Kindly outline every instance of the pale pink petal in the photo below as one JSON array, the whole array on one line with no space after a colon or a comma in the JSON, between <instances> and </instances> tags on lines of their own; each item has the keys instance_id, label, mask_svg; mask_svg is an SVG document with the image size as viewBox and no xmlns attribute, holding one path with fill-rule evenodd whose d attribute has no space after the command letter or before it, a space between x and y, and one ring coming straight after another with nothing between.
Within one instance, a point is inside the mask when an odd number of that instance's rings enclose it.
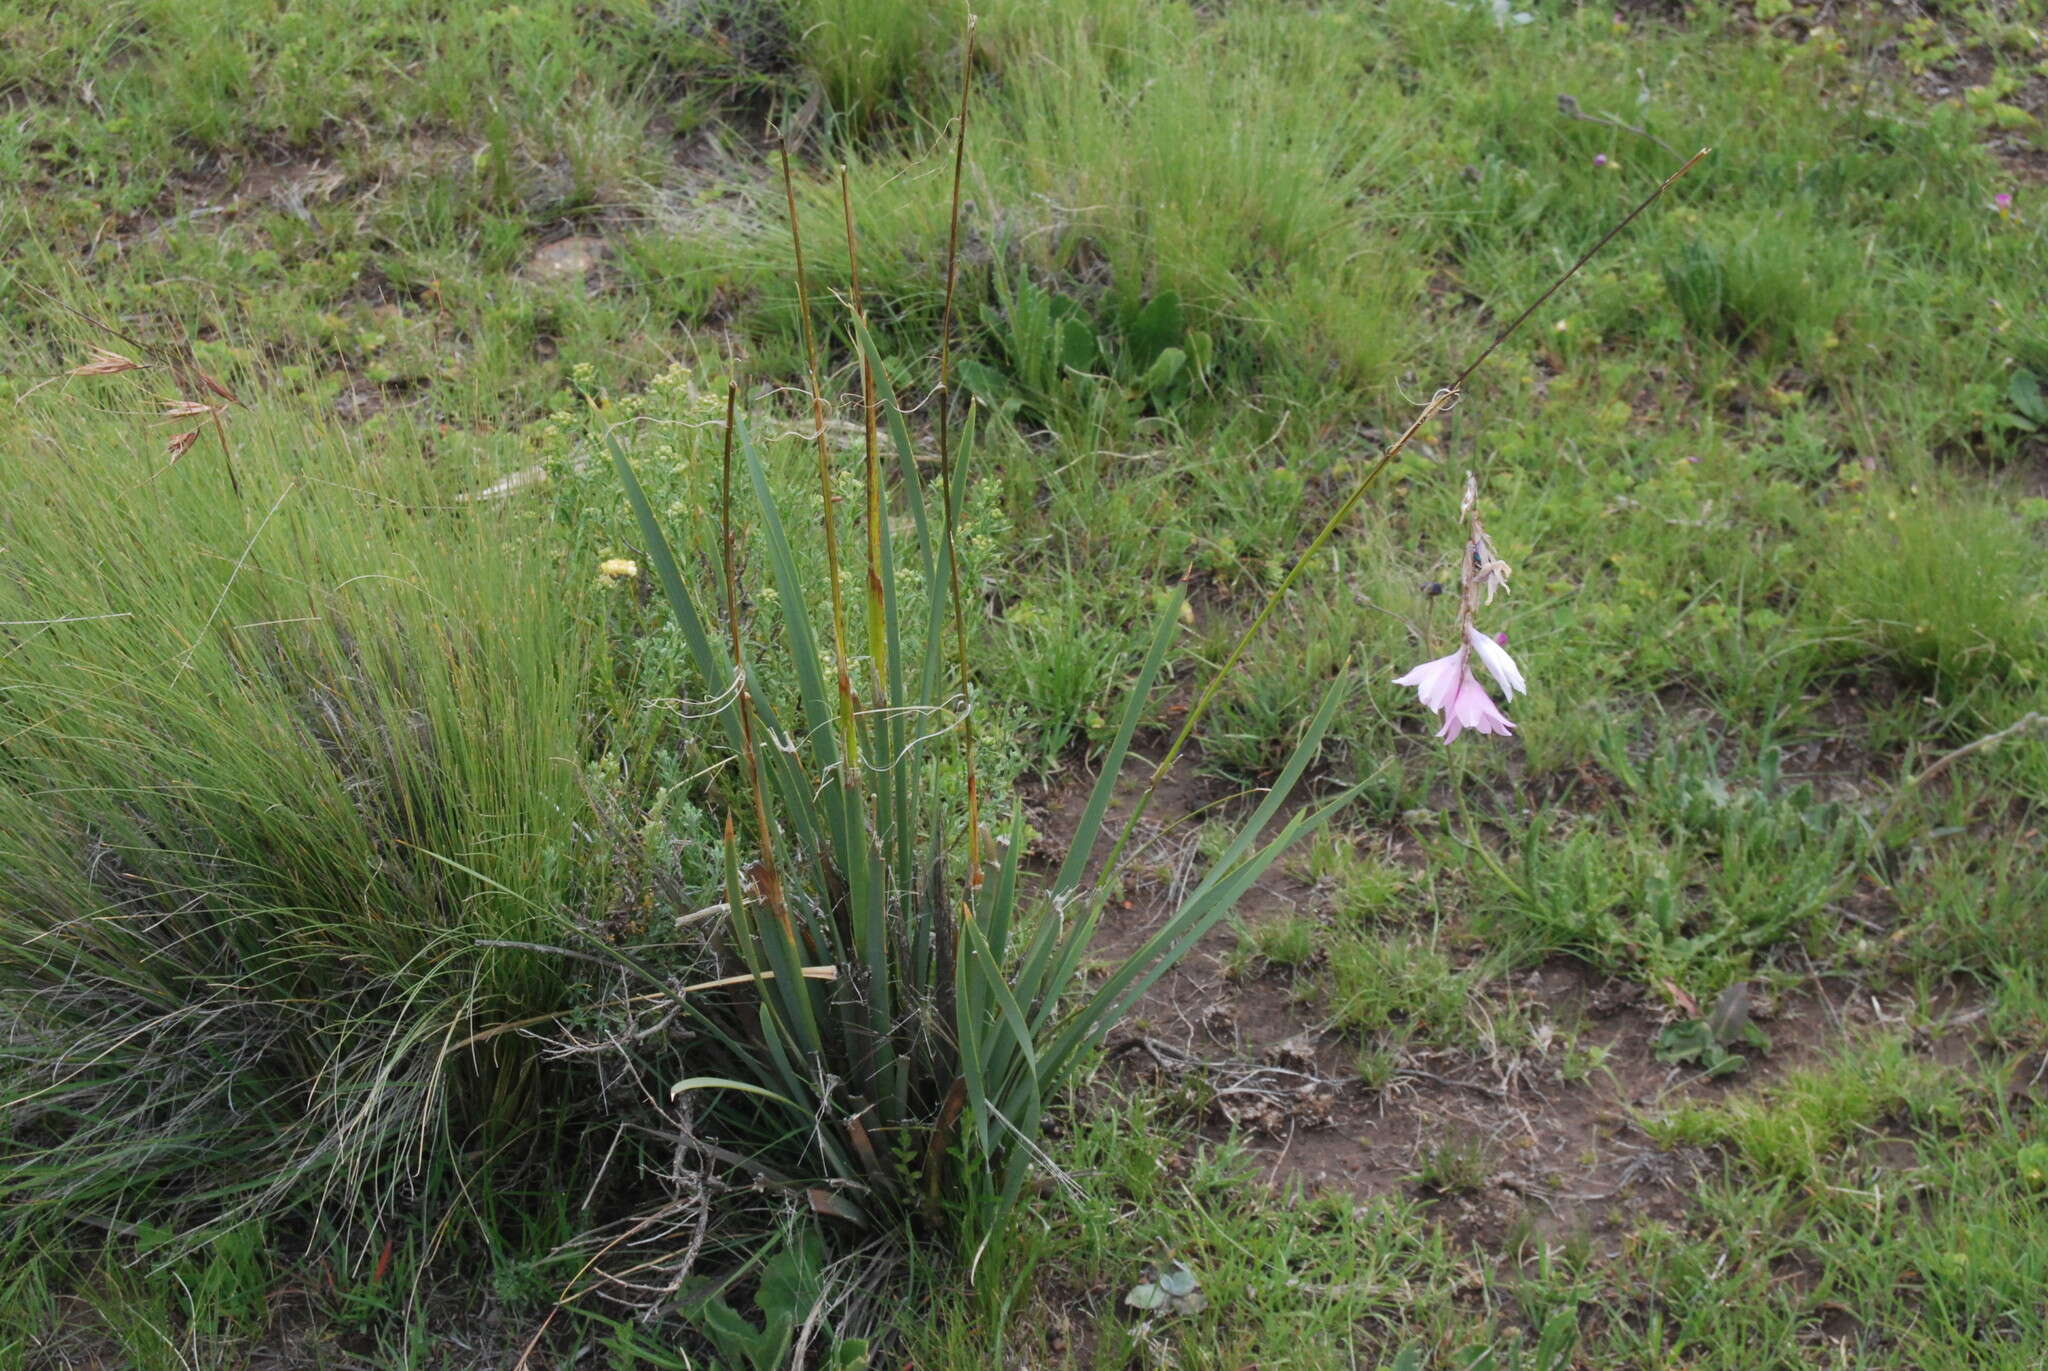
<instances>
[{"instance_id":1,"label":"pale pink petal","mask_svg":"<svg viewBox=\"0 0 2048 1371\"><path fill-rule=\"evenodd\" d=\"M1444 741L1454 741L1461 729L1468 728L1480 733L1507 736L1513 733L1514 725L1499 709L1477 680L1467 675L1445 713Z\"/></svg>"},{"instance_id":2,"label":"pale pink petal","mask_svg":"<svg viewBox=\"0 0 2048 1371\"><path fill-rule=\"evenodd\" d=\"M1514 727L1470 671L1470 652L1478 648L1480 636L1472 634L1472 648L1462 648L1452 654L1420 664L1394 683L1415 688L1421 703L1444 717L1438 737L1449 744L1468 728L1484 734L1510 735ZM1498 644L1489 639L1484 641L1505 659L1507 676L1494 670L1506 690L1511 676L1516 688L1522 688L1520 674Z\"/></svg>"},{"instance_id":3,"label":"pale pink petal","mask_svg":"<svg viewBox=\"0 0 2048 1371\"><path fill-rule=\"evenodd\" d=\"M1405 675L1397 678L1394 684L1414 687L1422 704L1433 711L1441 713L1455 695L1462 680L1467 677L1466 652L1462 648L1444 657L1422 663Z\"/></svg>"},{"instance_id":4,"label":"pale pink petal","mask_svg":"<svg viewBox=\"0 0 2048 1371\"><path fill-rule=\"evenodd\" d=\"M1467 639L1490 675L1499 683L1507 700L1512 701L1516 693L1528 693L1525 680L1518 666L1508 652L1504 644L1468 625Z\"/></svg>"}]
</instances>

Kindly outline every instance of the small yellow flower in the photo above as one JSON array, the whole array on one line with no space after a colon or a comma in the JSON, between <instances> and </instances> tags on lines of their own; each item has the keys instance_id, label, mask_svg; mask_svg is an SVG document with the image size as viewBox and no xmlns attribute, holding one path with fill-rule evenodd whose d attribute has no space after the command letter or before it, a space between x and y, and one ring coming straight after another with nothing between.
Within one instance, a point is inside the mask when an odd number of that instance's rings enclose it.
<instances>
[{"instance_id":1,"label":"small yellow flower","mask_svg":"<svg viewBox=\"0 0 2048 1371\"><path fill-rule=\"evenodd\" d=\"M636 561L628 558L615 557L604 560L599 567L600 574L608 580L616 581L638 578L639 568Z\"/></svg>"}]
</instances>

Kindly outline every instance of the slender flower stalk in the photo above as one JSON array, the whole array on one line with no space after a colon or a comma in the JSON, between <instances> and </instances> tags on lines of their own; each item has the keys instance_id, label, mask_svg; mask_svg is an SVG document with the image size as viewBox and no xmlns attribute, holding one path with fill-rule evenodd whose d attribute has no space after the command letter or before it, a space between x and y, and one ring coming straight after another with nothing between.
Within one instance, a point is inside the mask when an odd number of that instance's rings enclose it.
<instances>
[{"instance_id":1,"label":"slender flower stalk","mask_svg":"<svg viewBox=\"0 0 2048 1371\"><path fill-rule=\"evenodd\" d=\"M792 950L797 947L797 934L785 901L775 857L773 830L768 814L765 783L755 744L753 704L748 679L741 620L732 511L732 477L737 395L737 385L729 382L727 389L720 490L720 540L721 566L742 743L742 758L754 804L760 855L752 871L755 884ZM729 812L726 818L728 847L732 843L733 821ZM828 525L833 514L828 506L826 514Z\"/></svg>"},{"instance_id":2,"label":"slender flower stalk","mask_svg":"<svg viewBox=\"0 0 2048 1371\"><path fill-rule=\"evenodd\" d=\"M887 625L885 617L885 593L882 581L883 547L883 492L878 439L879 406L876 382L867 351L859 348L864 424L864 481L866 497L867 572L866 579L867 632L874 700L890 702ZM843 162L838 170L847 246L850 278L849 308L863 328L867 322L861 287L857 237L848 170Z\"/></svg>"},{"instance_id":3,"label":"slender flower stalk","mask_svg":"<svg viewBox=\"0 0 2048 1371\"><path fill-rule=\"evenodd\" d=\"M858 737L854 724L858 711L849 670L845 626L846 621L837 531L838 514L819 363L819 351L812 319L806 269L787 138L783 136L779 148L792 245L799 316L807 366L821 493L823 536L830 601L835 664L840 710L840 731L847 760L846 783L859 785Z\"/></svg>"},{"instance_id":4,"label":"slender flower stalk","mask_svg":"<svg viewBox=\"0 0 2048 1371\"><path fill-rule=\"evenodd\" d=\"M976 20L970 13L966 32L954 153L940 341L938 385L936 391L936 422L942 502L944 507L943 533L957 649L967 810L968 880L970 888L978 891L984 879L980 838L980 804L967 630L955 532L954 472L949 442L951 337L958 273L963 168L976 49Z\"/></svg>"},{"instance_id":5,"label":"slender flower stalk","mask_svg":"<svg viewBox=\"0 0 2048 1371\"><path fill-rule=\"evenodd\" d=\"M1474 355L1447 386L1440 388L1411 423L1379 454L1310 540L1218 666L1152 770L1143 790L1124 820L1104 869L1114 868L1165 776L1169 773L1238 660L1303 573L1352 514L1370 488L1428 421L1454 407L1472 375L1510 338L1597 255L1712 150L1702 147L1646 195Z\"/></svg>"}]
</instances>

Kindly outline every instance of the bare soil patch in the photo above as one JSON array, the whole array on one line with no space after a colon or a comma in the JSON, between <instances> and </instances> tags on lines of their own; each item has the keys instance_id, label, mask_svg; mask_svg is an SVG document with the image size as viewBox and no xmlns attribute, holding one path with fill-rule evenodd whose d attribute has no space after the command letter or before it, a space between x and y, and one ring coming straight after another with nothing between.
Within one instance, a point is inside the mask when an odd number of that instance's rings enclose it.
<instances>
[{"instance_id":1,"label":"bare soil patch","mask_svg":"<svg viewBox=\"0 0 2048 1371\"><path fill-rule=\"evenodd\" d=\"M1455 1049L1423 1045L1404 1050L1390 1080L1370 1086L1356 1070L1361 1039L1326 1027L1286 971L1234 978L1225 971L1238 938L1227 923L1209 934L1137 1004L1108 1042L1109 1065L1121 1080L1169 1088L1187 1102L1206 1141L1236 1137L1251 1150L1269 1185L1372 1198L1400 1193L1430 1200L1450 1236L1476 1257L1512 1264L1534 1246L1567 1239L1586 1241L1600 1258L1619 1258L1628 1236L1648 1222L1683 1223L1701 1174L1718 1163L1704 1151L1658 1147L1640 1122L1682 1101L1727 1099L1903 1022L1907 999L1826 974L1753 1010L1773 1042L1739 1074L1719 1079L1656 1059L1655 1041L1673 1016L1635 983L1603 977L1568 959L1553 959L1486 988L1486 1010L1535 1027L1518 1045ZM1107 962L1129 954L1160 927L1199 868L1193 844L1198 821L1229 800L1229 790L1184 759L1162 783L1132 844L1138 856L1096 939L1096 953ZM1243 925L1322 911L1327 894L1278 867L1238 907ZM1072 774L1035 796L1032 817L1048 850L1063 852L1094 778ZM1974 1052L1965 1027L1977 1014L1959 992L1938 1007L1952 1030L1923 1044L1938 1058L1961 1066ZM1110 813L1113 830L1142 789L1150 767L1134 759Z\"/></svg>"}]
</instances>

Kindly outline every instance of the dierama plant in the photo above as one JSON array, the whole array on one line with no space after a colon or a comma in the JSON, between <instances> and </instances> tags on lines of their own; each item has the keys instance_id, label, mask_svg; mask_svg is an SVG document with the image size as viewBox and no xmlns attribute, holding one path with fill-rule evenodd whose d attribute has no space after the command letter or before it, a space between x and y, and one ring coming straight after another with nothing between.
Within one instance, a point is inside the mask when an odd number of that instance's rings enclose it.
<instances>
[{"instance_id":1,"label":"dierama plant","mask_svg":"<svg viewBox=\"0 0 2048 1371\"><path fill-rule=\"evenodd\" d=\"M1076 996L1108 887L1088 862L1178 622L1178 596L1162 612L1063 866L1028 897L1020 866L1026 838L1020 810L999 841L984 838L943 777L965 763L964 694L944 658L950 597L932 593L914 625L897 577L899 551L886 517L872 523L868 572L879 655L852 661L844 596L819 624L755 442L729 396L721 493L722 603L708 606L690 587L622 448L611 454L696 671L724 693L716 721L738 766L734 810L725 827L725 916L742 973L668 993L698 1034L697 1073L674 1084L676 1095L713 1090L720 1148L752 1139L741 1161L757 1181L801 1191L815 1211L861 1226L992 1224L1020 1193L1045 1111L1132 1002L1221 919L1289 844L1342 807L1352 791L1283 817L1282 803L1316 752L1341 696L1333 685L1274 787L1159 931L1083 996ZM785 718L750 685L731 509L735 467L743 468L761 545L783 609L781 655L796 684L796 718ZM972 449L971 424L949 443L954 473L936 519L923 507L909 438L859 316L853 326L893 445L915 536L906 559L927 588L951 585L963 471Z\"/></svg>"},{"instance_id":2,"label":"dierama plant","mask_svg":"<svg viewBox=\"0 0 2048 1371\"><path fill-rule=\"evenodd\" d=\"M852 203L844 204L852 278L847 321L861 365L866 569L859 635L841 581L835 480L787 153L784 166L817 443L828 586L819 597L806 585L757 447L728 393L719 521L725 636L689 585L621 446L610 449L656 573L700 676L723 701L716 718L739 768L733 812L725 825L726 919L743 974L670 992L698 1033L697 1073L674 1084L676 1096L709 1092L725 1152L762 1183L802 1190L813 1210L862 1227L965 1225L986 1234L1016 1199L1034 1156L1043 1115L1126 1008L1223 917L1290 843L1342 807L1350 793L1282 818L1282 803L1317 750L1341 695L1333 684L1274 788L1162 927L1085 996L1076 996L1108 886L1088 862L1179 619L1178 596L1162 612L1062 868L1027 898L1020 865L1026 842L1021 810L1000 842L983 836L969 695L972 663L955 538L973 444L972 418L954 435L947 414L952 296L967 107L963 78L938 393L939 499L934 519L906 423L863 315ZM782 610L780 654L796 685L796 718L786 719L753 687L743 631L733 506L734 467L743 467L761 544ZM897 580L904 559L927 592L919 620ZM901 553L886 510L901 499L915 537ZM886 427L898 473L889 491L879 442ZM966 778L964 807L944 782L949 769ZM828 622L814 623L809 605L822 601Z\"/></svg>"},{"instance_id":3,"label":"dierama plant","mask_svg":"<svg viewBox=\"0 0 2048 1371\"><path fill-rule=\"evenodd\" d=\"M1428 419L1450 407L1481 354L1380 457L1304 553L1199 696L1099 866L1093 861L1118 782L1180 618L1177 594L1161 612L1063 863L1048 882L1026 883L1020 866L1026 837L1021 810L994 839L981 821L971 703L972 662L956 538L973 444L972 412L955 435L948 414L951 326L969 84L964 75L954 150L954 193L935 405L940 477L936 511L861 304L852 205L847 205L850 340L861 365L865 571L859 624L841 587L839 507L787 159L784 166L816 434L828 585L807 587L753 436L729 393L720 489L721 604L692 591L620 444L607 440L648 553L736 765L724 842L726 940L744 970L665 993L696 1030L692 1075L674 1083L675 1096L703 1102L693 1126L718 1138L707 1150L767 1185L800 1192L816 1212L868 1229L914 1227L987 1239L1015 1201L1035 1160L1044 1115L1133 1002L1218 923L1292 842L1330 819L1356 789L1286 813L1285 802L1319 748L1347 684L1333 682L1272 786L1221 854L1142 946L1093 981L1084 971L1113 877L1152 794L1246 645L1375 477ZM1473 590L1504 574L1468 500L1466 515L1481 564L1467 567L1459 651L1411 674L1454 738L1459 727L1507 731L1466 664L1475 651L1505 688L1522 688L1511 658L1470 624ZM794 718L755 690L743 630L733 505L734 470L744 471L757 538L782 608L778 652L795 683ZM901 550L886 510L900 501L914 535ZM926 589L922 604L898 588L901 565ZM891 491L879 443L886 429L897 472ZM965 776L964 803L946 780Z\"/></svg>"},{"instance_id":4,"label":"dierama plant","mask_svg":"<svg viewBox=\"0 0 2048 1371\"><path fill-rule=\"evenodd\" d=\"M1461 514L1467 525L1467 537L1460 560L1459 645L1451 654L1423 663L1396 680L1395 684L1416 688L1421 703L1444 718L1438 737L1449 744L1468 728L1483 734L1511 735L1515 725L1500 711L1471 669L1475 654L1510 702L1517 692L1526 693L1526 683L1518 666L1507 650L1505 633L1491 638L1474 623L1481 590L1489 607L1496 590L1506 591L1511 568L1497 554L1478 515L1477 479L1468 473Z\"/></svg>"}]
</instances>

